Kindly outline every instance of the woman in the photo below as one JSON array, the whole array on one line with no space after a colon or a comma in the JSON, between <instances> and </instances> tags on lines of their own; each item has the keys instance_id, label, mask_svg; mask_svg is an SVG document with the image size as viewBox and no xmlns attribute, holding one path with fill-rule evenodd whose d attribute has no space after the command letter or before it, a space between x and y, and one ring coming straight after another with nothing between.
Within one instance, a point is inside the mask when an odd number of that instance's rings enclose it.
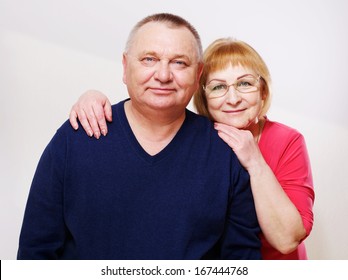
<instances>
[{"instance_id":1,"label":"woman","mask_svg":"<svg viewBox=\"0 0 348 280\"><path fill-rule=\"evenodd\" d=\"M200 88L194 96L194 104L199 114L206 116L215 122L215 127L219 135L234 151L242 164L250 174L251 186L259 223L262 230L262 259L307 259L306 249L303 240L310 234L313 223L313 208L314 194L311 168L304 138L300 133L293 129L280 123L271 121L266 116L270 103L271 96L270 87L271 81L268 68L258 53L246 43L228 38L215 40L206 50L204 54L204 67L200 82ZM76 116L79 115L83 127L92 135L90 124L94 131L98 131L100 126L102 134L106 135L106 128L104 114L111 120L109 102L105 96L97 92L90 92L83 95L73 108L70 117L73 127L77 129ZM100 136L99 132L95 134L96 138ZM83 112L95 112L89 114Z\"/></svg>"}]
</instances>

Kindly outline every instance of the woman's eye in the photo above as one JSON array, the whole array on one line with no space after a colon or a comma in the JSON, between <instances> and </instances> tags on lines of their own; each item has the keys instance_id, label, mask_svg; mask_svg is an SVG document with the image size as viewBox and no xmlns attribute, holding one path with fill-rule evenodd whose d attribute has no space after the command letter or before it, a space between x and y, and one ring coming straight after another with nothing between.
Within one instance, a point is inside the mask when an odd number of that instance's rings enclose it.
<instances>
[{"instance_id":1,"label":"woman's eye","mask_svg":"<svg viewBox=\"0 0 348 280\"><path fill-rule=\"evenodd\" d=\"M237 87L251 87L256 86L254 85L258 82L257 81L255 78L251 77L247 77L240 80L237 80Z\"/></svg>"},{"instance_id":2,"label":"woman's eye","mask_svg":"<svg viewBox=\"0 0 348 280\"><path fill-rule=\"evenodd\" d=\"M238 86L250 86L250 83L246 81L240 81L238 84Z\"/></svg>"},{"instance_id":3,"label":"woman's eye","mask_svg":"<svg viewBox=\"0 0 348 280\"><path fill-rule=\"evenodd\" d=\"M225 90L227 88L226 84L216 84L218 85L214 85L212 88L212 92L213 91Z\"/></svg>"},{"instance_id":4,"label":"woman's eye","mask_svg":"<svg viewBox=\"0 0 348 280\"><path fill-rule=\"evenodd\" d=\"M237 87L248 87L252 86L252 83L248 82L250 81L242 80L244 81L240 81L237 83Z\"/></svg>"}]
</instances>

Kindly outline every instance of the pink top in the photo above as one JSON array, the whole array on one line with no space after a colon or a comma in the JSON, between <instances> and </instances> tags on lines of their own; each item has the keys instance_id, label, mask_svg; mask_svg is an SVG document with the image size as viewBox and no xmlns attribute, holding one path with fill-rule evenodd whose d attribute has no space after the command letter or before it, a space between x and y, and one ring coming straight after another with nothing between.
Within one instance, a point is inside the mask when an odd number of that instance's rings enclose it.
<instances>
[{"instance_id":1,"label":"pink top","mask_svg":"<svg viewBox=\"0 0 348 280\"><path fill-rule=\"evenodd\" d=\"M306 237L310 234L313 224L313 213L312 209L314 200L314 192L312 175L310 163L304 137L296 130L280 123L270 121L267 119L260 139L259 146L264 158L274 173L285 192L297 208L302 218L303 224L307 233ZM262 255L263 259L289 259L307 259L306 248L302 241L295 251L289 254L285 255L270 246L262 234L261 238L262 242Z\"/></svg>"}]
</instances>

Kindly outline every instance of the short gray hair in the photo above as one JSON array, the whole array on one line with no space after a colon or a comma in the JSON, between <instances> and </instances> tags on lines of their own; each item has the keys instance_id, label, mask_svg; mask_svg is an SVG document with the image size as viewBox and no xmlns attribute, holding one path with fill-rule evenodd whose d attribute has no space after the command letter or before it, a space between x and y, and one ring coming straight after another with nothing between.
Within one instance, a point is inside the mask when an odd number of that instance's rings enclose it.
<instances>
[{"instance_id":1,"label":"short gray hair","mask_svg":"<svg viewBox=\"0 0 348 280\"><path fill-rule=\"evenodd\" d=\"M203 53L201 40L199 35L197 31L188 21L181 17L173 14L167 13L158 13L156 14L150 15L146 17L140 21L134 26L129 35L128 39L126 43L125 52L127 52L130 48L133 42L134 37L137 31L143 26L148 23L153 22L165 23L173 27L186 27L193 35L195 37L198 49L198 57L199 61L202 61L203 57Z\"/></svg>"}]
</instances>

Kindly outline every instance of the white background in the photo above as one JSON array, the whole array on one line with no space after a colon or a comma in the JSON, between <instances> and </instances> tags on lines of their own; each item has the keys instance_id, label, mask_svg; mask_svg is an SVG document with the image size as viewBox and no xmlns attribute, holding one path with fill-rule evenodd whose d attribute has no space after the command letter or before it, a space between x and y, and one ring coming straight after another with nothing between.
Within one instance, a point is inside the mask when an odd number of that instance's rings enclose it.
<instances>
[{"instance_id":1,"label":"white background","mask_svg":"<svg viewBox=\"0 0 348 280\"><path fill-rule=\"evenodd\" d=\"M306 241L309 257L313 259L348 259L348 226L347 222L348 206L348 168L346 162L348 155L348 119L347 115L348 95L348 2L344 0L297 0L287 1L267 0L233 1L229 0L199 1L178 0L174 1L109 0L0 0L0 132L0 259L15 259L23 213L31 181L41 153L59 126L67 119L71 106L85 90L93 88L106 92L113 104L127 96L121 80L122 69L121 58L124 45L130 30L137 21L150 14L158 12L172 12L184 17L194 25L201 35L204 48L216 38L229 36L246 41L258 51L269 66L273 78L274 98L268 117L296 128L305 136L312 164L316 195L314 211L316 219L312 233Z\"/></svg>"}]
</instances>

